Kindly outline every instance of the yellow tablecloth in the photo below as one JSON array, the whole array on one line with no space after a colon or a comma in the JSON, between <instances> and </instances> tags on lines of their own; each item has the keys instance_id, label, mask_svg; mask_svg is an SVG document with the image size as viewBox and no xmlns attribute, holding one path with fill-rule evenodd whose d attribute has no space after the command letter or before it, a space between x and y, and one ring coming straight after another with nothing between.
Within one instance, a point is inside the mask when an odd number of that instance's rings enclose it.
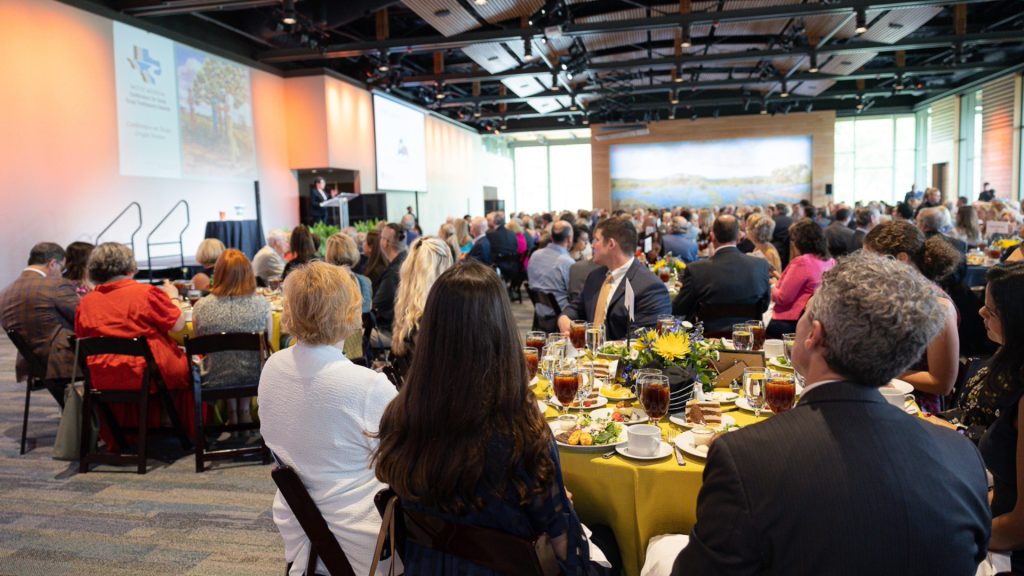
<instances>
[{"instance_id":1,"label":"yellow tablecloth","mask_svg":"<svg viewBox=\"0 0 1024 576\"><path fill-rule=\"evenodd\" d=\"M279 351L280 347L281 325L280 327L281 313L274 310L272 313L273 321L273 326L270 341L270 345L273 352ZM192 321L188 321L183 330L179 332L171 333L172 338L180 345L183 345L185 335L191 337L193 333Z\"/></svg>"},{"instance_id":2,"label":"yellow tablecloth","mask_svg":"<svg viewBox=\"0 0 1024 576\"><path fill-rule=\"evenodd\" d=\"M617 454L608 459L602 458L602 453L583 453L560 448L561 467L565 484L573 494L574 506L583 522L608 525L613 530L622 556L624 572L628 576L637 576L644 562L647 543L652 536L669 533L689 533L695 523L697 498L702 482L704 460L686 456L686 467L679 467L674 456L654 461L633 460ZM739 410L728 412L741 427L766 419ZM684 429L669 422L666 416L660 424L664 441L669 441ZM534 391L541 397L546 394L548 385L542 378ZM549 406L544 416L551 418L557 416L557 412Z\"/></svg>"}]
</instances>

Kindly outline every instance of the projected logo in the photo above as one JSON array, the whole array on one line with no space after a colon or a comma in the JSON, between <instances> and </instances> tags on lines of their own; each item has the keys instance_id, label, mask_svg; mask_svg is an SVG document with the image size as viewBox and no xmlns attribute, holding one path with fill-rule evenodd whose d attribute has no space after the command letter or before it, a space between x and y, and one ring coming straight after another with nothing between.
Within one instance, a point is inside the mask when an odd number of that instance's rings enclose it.
<instances>
[{"instance_id":1,"label":"projected logo","mask_svg":"<svg viewBox=\"0 0 1024 576\"><path fill-rule=\"evenodd\" d=\"M156 81L154 77L161 75L162 69L160 61L150 56L148 48L143 48L136 45L133 48L133 56L127 59L132 69L139 73L143 81L148 84L155 84Z\"/></svg>"}]
</instances>

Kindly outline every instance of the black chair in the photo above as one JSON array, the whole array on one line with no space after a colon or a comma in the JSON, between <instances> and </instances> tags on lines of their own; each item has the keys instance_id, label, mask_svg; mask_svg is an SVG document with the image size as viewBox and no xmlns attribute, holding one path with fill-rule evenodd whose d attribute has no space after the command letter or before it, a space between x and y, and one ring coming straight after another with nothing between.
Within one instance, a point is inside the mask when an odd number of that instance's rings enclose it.
<instances>
[{"instance_id":1,"label":"black chair","mask_svg":"<svg viewBox=\"0 0 1024 576\"><path fill-rule=\"evenodd\" d=\"M396 551L401 555L405 542L410 541L421 547L456 556L483 567L499 573L520 576L554 576L561 573L549 537L545 534L530 540L495 529L447 522L439 517L404 508L389 488L378 493L376 500L379 509L395 497L395 521Z\"/></svg>"},{"instance_id":2,"label":"black chair","mask_svg":"<svg viewBox=\"0 0 1024 576\"><path fill-rule=\"evenodd\" d=\"M759 304L732 304L701 303L694 317L705 324L705 337L714 338L731 338L731 326L718 330L707 330L708 322L727 318L736 319L737 323L748 320L758 320L762 318L765 308Z\"/></svg>"},{"instance_id":3,"label":"black chair","mask_svg":"<svg viewBox=\"0 0 1024 576\"><path fill-rule=\"evenodd\" d=\"M496 255L494 259L496 268L501 271L501 277L505 281L509 296L511 301L516 301L522 304L522 292L521 287L526 278L525 270L523 264L523 258L517 253Z\"/></svg>"},{"instance_id":4,"label":"black chair","mask_svg":"<svg viewBox=\"0 0 1024 576\"><path fill-rule=\"evenodd\" d=\"M292 512L310 541L310 551L305 572L305 576L313 576L316 572L318 557L323 562L331 576L355 576L354 570L325 520L294 469L285 465L277 465L272 471L272 477Z\"/></svg>"},{"instance_id":5,"label":"black chair","mask_svg":"<svg viewBox=\"0 0 1024 576\"><path fill-rule=\"evenodd\" d=\"M532 330L550 333L559 332L557 324L557 320L561 313L561 308L553 294L532 289L527 287L528 294L534 307ZM536 304L542 304L554 310L553 316L541 316L537 311Z\"/></svg>"},{"instance_id":6,"label":"black chair","mask_svg":"<svg viewBox=\"0 0 1024 576\"><path fill-rule=\"evenodd\" d=\"M109 337L92 337L77 339L78 353L77 359L85 377L82 413L79 473L87 473L92 463L109 464L137 464L137 473L145 475L147 464L148 406L152 396L161 402L171 424L169 431L177 436L183 450L191 450L191 444L147 342L144 336L130 339ZM128 446L119 423L109 408L110 403L136 403L139 410L138 434L136 440L136 454L113 454L97 453L91 450L92 428L91 423L94 403L102 419L106 421L122 452ZM146 361L140 385L136 389L102 391L94 389L88 359L98 355L113 355L135 357ZM153 432L168 431L165 429L157 429ZM156 391L150 391L155 385Z\"/></svg>"},{"instance_id":7,"label":"black chair","mask_svg":"<svg viewBox=\"0 0 1024 576\"><path fill-rule=\"evenodd\" d=\"M24 455L26 451L27 425L30 406L31 393L43 389L48 389L57 400L63 410L63 397L62 390L69 383L71 379L57 379L49 380L45 379L46 367L34 353L25 341L13 329L6 330L7 335L14 345L18 352L24 359L28 368L26 385L25 404L19 454Z\"/></svg>"},{"instance_id":8,"label":"black chair","mask_svg":"<svg viewBox=\"0 0 1024 576\"><path fill-rule=\"evenodd\" d=\"M195 410L195 435L196 439L195 464L197 473L204 472L206 462L210 461L233 458L250 454L262 454L262 464L269 464L271 460L269 451L261 439L259 446L252 446L211 450L206 450L206 433L211 432L215 433L259 429L259 423L253 422L245 424L206 426L203 419L203 404L220 400L255 397L258 393L259 373L254 374L252 379L244 383L206 388L202 386L202 376L192 369ZM261 369L268 355L269 346L264 332L251 333L223 333L186 338L185 343L187 357L191 360L194 356L202 356L222 352L248 352L258 356Z\"/></svg>"}]
</instances>

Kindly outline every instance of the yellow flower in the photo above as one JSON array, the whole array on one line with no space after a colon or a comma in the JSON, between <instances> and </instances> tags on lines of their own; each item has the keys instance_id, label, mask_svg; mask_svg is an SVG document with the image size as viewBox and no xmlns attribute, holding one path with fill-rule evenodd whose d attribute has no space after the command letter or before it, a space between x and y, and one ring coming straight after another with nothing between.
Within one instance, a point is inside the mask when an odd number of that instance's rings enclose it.
<instances>
[{"instance_id":1,"label":"yellow flower","mask_svg":"<svg viewBox=\"0 0 1024 576\"><path fill-rule=\"evenodd\" d=\"M678 270L682 270L686 268L686 264L682 261L678 259L675 263L676 267Z\"/></svg>"},{"instance_id":2,"label":"yellow flower","mask_svg":"<svg viewBox=\"0 0 1024 576\"><path fill-rule=\"evenodd\" d=\"M690 344L688 335L681 333L665 333L654 342L654 351L660 356L667 361L683 359L690 351Z\"/></svg>"},{"instance_id":3,"label":"yellow flower","mask_svg":"<svg viewBox=\"0 0 1024 576\"><path fill-rule=\"evenodd\" d=\"M661 268L665 266L665 264L664 260L658 260L651 268L652 271L655 272L659 271Z\"/></svg>"}]
</instances>

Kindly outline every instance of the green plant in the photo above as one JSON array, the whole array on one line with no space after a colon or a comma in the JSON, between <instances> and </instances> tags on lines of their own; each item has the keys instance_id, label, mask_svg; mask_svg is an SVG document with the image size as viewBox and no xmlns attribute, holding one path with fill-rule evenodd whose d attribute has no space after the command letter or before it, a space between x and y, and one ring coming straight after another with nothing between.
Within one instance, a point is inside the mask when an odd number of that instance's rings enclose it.
<instances>
[{"instance_id":1,"label":"green plant","mask_svg":"<svg viewBox=\"0 0 1024 576\"><path fill-rule=\"evenodd\" d=\"M340 230L337 226L329 225L321 221L311 226L310 229L311 233L319 239L319 248L318 252L321 257L325 255L327 239L331 236L339 232Z\"/></svg>"},{"instance_id":2,"label":"green plant","mask_svg":"<svg viewBox=\"0 0 1024 576\"><path fill-rule=\"evenodd\" d=\"M360 221L353 223L353 225L357 231L365 234L377 228L381 221L377 219L373 219L367 220Z\"/></svg>"}]
</instances>

